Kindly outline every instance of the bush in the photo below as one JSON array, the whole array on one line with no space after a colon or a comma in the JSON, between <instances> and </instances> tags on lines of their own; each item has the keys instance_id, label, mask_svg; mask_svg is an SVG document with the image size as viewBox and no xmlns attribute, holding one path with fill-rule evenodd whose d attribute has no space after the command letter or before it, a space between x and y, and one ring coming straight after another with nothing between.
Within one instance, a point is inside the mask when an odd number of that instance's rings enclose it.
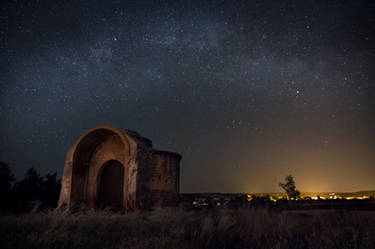
<instances>
[{"instance_id":1,"label":"bush","mask_svg":"<svg viewBox=\"0 0 375 249\"><path fill-rule=\"evenodd\" d=\"M20 212L29 211L38 207L47 208L56 207L58 202L59 195L61 187L61 180L56 178L56 173L47 175L43 177L33 168L30 168L26 173L24 179L17 182L8 164L0 161L0 195L2 198L0 208L4 211Z\"/></svg>"}]
</instances>

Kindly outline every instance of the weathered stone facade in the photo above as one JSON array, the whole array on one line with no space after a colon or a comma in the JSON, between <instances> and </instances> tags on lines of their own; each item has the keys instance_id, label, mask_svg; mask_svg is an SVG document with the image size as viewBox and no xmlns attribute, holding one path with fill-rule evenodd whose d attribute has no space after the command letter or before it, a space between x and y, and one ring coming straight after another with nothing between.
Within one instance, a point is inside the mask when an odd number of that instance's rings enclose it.
<instances>
[{"instance_id":1,"label":"weathered stone facade","mask_svg":"<svg viewBox=\"0 0 375 249\"><path fill-rule=\"evenodd\" d=\"M179 194L179 163L181 159L181 155L171 152L153 150L151 141L130 130L121 130L108 126L100 126L91 129L81 136L78 140L68 151L63 174L62 186L58 207L63 208L70 208L82 205L92 208L111 207L127 210L144 209L151 209L163 206L172 206L177 203Z\"/></svg>"}]
</instances>

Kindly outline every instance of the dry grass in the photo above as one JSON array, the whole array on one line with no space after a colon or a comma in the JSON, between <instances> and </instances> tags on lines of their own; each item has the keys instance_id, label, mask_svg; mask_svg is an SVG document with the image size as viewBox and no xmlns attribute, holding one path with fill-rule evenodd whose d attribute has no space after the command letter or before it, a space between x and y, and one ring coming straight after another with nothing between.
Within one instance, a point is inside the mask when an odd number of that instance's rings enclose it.
<instances>
[{"instance_id":1,"label":"dry grass","mask_svg":"<svg viewBox=\"0 0 375 249\"><path fill-rule=\"evenodd\" d=\"M217 209L209 211L184 211L180 209L166 209L150 213L134 213L127 215L91 211L83 213L70 214L55 212L19 215L1 215L0 220L0 244L2 249L33 248L88 248L92 249L117 248L176 248L180 249L189 248L195 249L204 248L276 248L321 248L327 249L334 248L341 249L352 248L375 249L375 211L329 211L271 212L266 210L236 209Z\"/></svg>"}]
</instances>

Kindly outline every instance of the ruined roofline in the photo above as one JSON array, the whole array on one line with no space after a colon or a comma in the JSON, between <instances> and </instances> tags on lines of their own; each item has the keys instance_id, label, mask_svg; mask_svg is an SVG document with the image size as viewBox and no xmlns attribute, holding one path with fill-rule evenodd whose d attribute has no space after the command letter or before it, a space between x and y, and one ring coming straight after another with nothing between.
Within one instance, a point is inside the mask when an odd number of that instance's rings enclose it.
<instances>
[{"instance_id":1,"label":"ruined roofline","mask_svg":"<svg viewBox=\"0 0 375 249\"><path fill-rule=\"evenodd\" d=\"M136 140L143 142L143 144L148 145L146 146L152 148L152 142L151 140L141 136L140 134L132 130L126 129L122 129L121 132L127 135Z\"/></svg>"},{"instance_id":2,"label":"ruined roofline","mask_svg":"<svg viewBox=\"0 0 375 249\"><path fill-rule=\"evenodd\" d=\"M148 147L151 154L157 154L162 156L178 158L176 159L180 160L182 159L182 156L179 154L174 152L158 150L153 149L152 142L151 140L144 137L135 131L128 129L117 130L116 128L109 126L98 126L89 130L90 132L92 131L102 129L107 129L111 131L116 132L116 130L123 134L128 136L136 141L140 142ZM83 137L90 133L89 132L86 132L86 133Z\"/></svg>"},{"instance_id":3,"label":"ruined roofline","mask_svg":"<svg viewBox=\"0 0 375 249\"><path fill-rule=\"evenodd\" d=\"M157 150L153 149L152 145L152 141L148 139L143 137L138 133L132 130L126 129L122 129L124 130L120 130L124 133L136 140L141 141L149 147L149 152L152 154L157 154L163 156L169 157L173 157L177 159L177 160L181 160L182 158L183 157L179 154L174 152Z\"/></svg>"},{"instance_id":4,"label":"ruined roofline","mask_svg":"<svg viewBox=\"0 0 375 249\"><path fill-rule=\"evenodd\" d=\"M183 159L181 158L183 157L179 154L174 152L166 151L157 150L153 149L154 150L150 150L151 155L152 154L156 154L164 156L171 156L177 158L179 160Z\"/></svg>"}]
</instances>

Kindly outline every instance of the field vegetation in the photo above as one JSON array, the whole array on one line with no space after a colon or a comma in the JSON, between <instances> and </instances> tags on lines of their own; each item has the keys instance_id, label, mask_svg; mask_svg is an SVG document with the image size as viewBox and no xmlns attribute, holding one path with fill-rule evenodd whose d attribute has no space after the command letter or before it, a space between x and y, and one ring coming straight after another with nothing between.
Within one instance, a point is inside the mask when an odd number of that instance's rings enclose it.
<instances>
[{"instance_id":1,"label":"field vegetation","mask_svg":"<svg viewBox=\"0 0 375 249\"><path fill-rule=\"evenodd\" d=\"M33 248L82 248L99 249L111 248L115 249L126 248L189 248L193 249L206 248L270 248L296 248L328 249L332 248L343 249L350 248L375 249L375 211L331 210L287 211L270 210L262 208L238 208L222 208L194 210L184 210L183 208L167 209L151 212L138 212L127 214L112 213L108 211L87 211L76 213L66 213L55 211L21 214L4 214L0 216L0 244L2 249Z\"/></svg>"}]
</instances>

